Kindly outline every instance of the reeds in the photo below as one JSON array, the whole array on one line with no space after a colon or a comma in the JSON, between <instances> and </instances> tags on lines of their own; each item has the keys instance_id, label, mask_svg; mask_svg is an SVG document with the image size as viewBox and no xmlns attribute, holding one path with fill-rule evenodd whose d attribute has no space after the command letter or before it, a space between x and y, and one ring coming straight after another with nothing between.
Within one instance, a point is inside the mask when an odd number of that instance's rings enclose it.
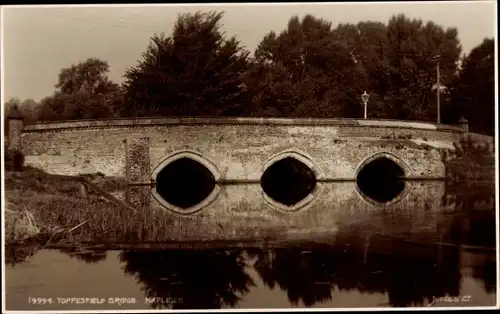
<instances>
[{"instance_id":1,"label":"reeds","mask_svg":"<svg viewBox=\"0 0 500 314\"><path fill-rule=\"evenodd\" d=\"M16 242L23 241L36 237L40 234L40 229L32 212L30 212L24 205L24 210L20 211L17 211L6 208L5 210L6 224L6 243Z\"/></svg>"},{"instance_id":2,"label":"reeds","mask_svg":"<svg viewBox=\"0 0 500 314\"><path fill-rule=\"evenodd\" d=\"M89 240L97 238L103 238L119 224L131 219L130 210L122 208L91 192L87 198L82 198L79 193L79 187L81 183L76 181L47 179L47 174L40 171L31 171L25 172L7 172L5 176L6 203L6 226L5 235L7 244L35 242L45 245L52 244L63 241L77 242L83 240ZM129 228L136 228L135 224Z\"/></svg>"}]
</instances>

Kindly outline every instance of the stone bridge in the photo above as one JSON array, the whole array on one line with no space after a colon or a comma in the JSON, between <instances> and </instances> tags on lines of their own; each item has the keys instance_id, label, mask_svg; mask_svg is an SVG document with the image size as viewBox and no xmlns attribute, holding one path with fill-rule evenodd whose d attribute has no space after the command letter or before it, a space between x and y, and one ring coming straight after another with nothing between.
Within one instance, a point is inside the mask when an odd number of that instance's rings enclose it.
<instances>
[{"instance_id":1,"label":"stone bridge","mask_svg":"<svg viewBox=\"0 0 500 314\"><path fill-rule=\"evenodd\" d=\"M155 188L160 173L169 165L179 160L189 160L205 169L217 184L258 183L267 169L281 160L292 159L299 161L313 173L317 182L328 181L354 181L361 170L374 161L382 159L390 161L401 170L401 175L408 179L444 179L445 173L442 150L453 150L453 144L466 130L466 126L437 125L430 123L387 120L323 119L232 118L149 118L69 121L53 123L42 123L24 126L22 120L14 117L9 120L8 142L11 148L18 147L25 154L25 164L42 169L52 174L75 175L90 173L101 173L105 175L125 178L130 186L148 186L157 201L166 207L176 207L160 198ZM217 193L217 187L211 193L202 203L209 202ZM200 206L194 206L188 212L197 210Z\"/></svg>"},{"instance_id":2,"label":"stone bridge","mask_svg":"<svg viewBox=\"0 0 500 314\"><path fill-rule=\"evenodd\" d=\"M412 230L417 238L439 234L447 218L439 213L446 209L445 162L443 151L454 149L453 143L469 132L466 124L453 126L407 121L335 119L179 118L154 118L72 121L23 125L22 116L8 116L7 144L10 150L21 150L25 156L25 164L40 168L51 174L72 175L95 173L127 179L128 188L113 195L142 210L136 215L127 209L109 217L111 225L121 225L124 217L132 217L128 223L139 241L149 242L182 241L252 241L256 239L290 240L323 239L329 243L340 234L359 227L365 231L360 237L378 233L389 234ZM361 178L371 168L382 180L369 181L368 187L392 186L397 192L385 199L374 199L361 188ZM286 181L298 178L287 174L287 170L297 170L308 189L297 188ZM288 185L284 193L295 197L294 201L280 199L280 185ZM397 175L397 184L387 179L386 172ZM176 199L176 195L185 193L188 201ZM117 235L108 241L119 243L122 239ZM273 177L285 176L285 180L275 181ZM482 138L492 144L493 138ZM270 177L273 184L266 184Z\"/></svg>"},{"instance_id":3,"label":"stone bridge","mask_svg":"<svg viewBox=\"0 0 500 314\"><path fill-rule=\"evenodd\" d=\"M190 158L202 164L212 172L218 182L233 181L259 181L265 169L280 159L291 157L298 159L313 170L318 180L355 180L358 171L371 161L380 157L386 157L398 164L404 171L406 177L444 178L444 166L439 150L444 149L454 149L452 144L463 132L463 128L427 123L383 120L240 118L141 118L136 119L90 120L43 123L32 125L12 127L9 133L9 142L22 147L26 164L40 168L54 174L72 175L100 172L107 176L126 177L130 184L144 184L154 182L155 177L162 168L174 160L184 157Z\"/></svg>"}]
</instances>

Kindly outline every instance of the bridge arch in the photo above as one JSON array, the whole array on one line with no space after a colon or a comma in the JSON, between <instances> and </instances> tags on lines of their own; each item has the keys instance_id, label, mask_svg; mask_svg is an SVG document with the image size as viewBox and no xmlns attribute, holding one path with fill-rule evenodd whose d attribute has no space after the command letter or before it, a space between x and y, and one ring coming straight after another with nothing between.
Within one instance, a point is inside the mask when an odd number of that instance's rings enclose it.
<instances>
[{"instance_id":1,"label":"bridge arch","mask_svg":"<svg viewBox=\"0 0 500 314\"><path fill-rule=\"evenodd\" d=\"M314 199L318 196L322 189L322 186L319 180L323 179L324 175L320 168L314 163L310 157L303 153L292 149L283 151L275 155L265 162L261 170L261 180L269 169L278 162L291 158L300 162L308 168L314 174L315 180L315 185L311 192L301 200L292 205L286 205L274 199L265 191L261 181L260 187L261 189L261 195L265 201L271 205L272 207L281 211L290 212L295 212L303 209L311 205Z\"/></svg>"},{"instance_id":2,"label":"bridge arch","mask_svg":"<svg viewBox=\"0 0 500 314\"><path fill-rule=\"evenodd\" d=\"M216 183L220 181L221 175L214 163L213 163L208 159L197 152L188 150L179 151L172 154L163 160L152 172L152 181L156 183L152 190L152 196L165 208L180 215L188 215L196 213L212 203L217 197L220 191L220 186ZM194 205L185 208L175 205L168 201L158 193L157 186L157 180L158 176L166 166L183 159L188 159L198 163L209 171L213 177L214 181L214 188L202 201Z\"/></svg>"},{"instance_id":3,"label":"bridge arch","mask_svg":"<svg viewBox=\"0 0 500 314\"><path fill-rule=\"evenodd\" d=\"M323 179L324 175L320 168L313 162L312 158L304 153L297 150L289 149L291 150L286 150L279 153L275 155L266 161L261 170L261 175L271 166L277 162L286 158L292 158L296 159L304 164L310 168L315 175L317 181Z\"/></svg>"},{"instance_id":4,"label":"bridge arch","mask_svg":"<svg viewBox=\"0 0 500 314\"><path fill-rule=\"evenodd\" d=\"M356 169L355 177L357 177L363 168L372 162L378 159L385 158L393 162L399 166L403 171L405 177L408 177L412 175L412 172L410 166L399 157L389 152L380 152L375 154L374 154L367 157L359 163Z\"/></svg>"},{"instance_id":5,"label":"bridge arch","mask_svg":"<svg viewBox=\"0 0 500 314\"><path fill-rule=\"evenodd\" d=\"M380 206L386 206L394 204L402 200L412 187L405 182L400 180L401 177L405 178L411 176L411 169L402 159L395 155L387 152L379 152L364 159L357 167L355 176L356 180L356 190L359 196L365 201L373 205ZM382 176L382 183L372 176L377 174ZM370 178L368 182L376 181L367 185L365 181L368 175ZM392 173L388 178L384 172ZM385 188L387 182L387 189L378 187L384 186ZM367 174L368 171L373 174ZM383 180L390 179L387 181ZM379 194L382 190L383 192Z\"/></svg>"}]
</instances>

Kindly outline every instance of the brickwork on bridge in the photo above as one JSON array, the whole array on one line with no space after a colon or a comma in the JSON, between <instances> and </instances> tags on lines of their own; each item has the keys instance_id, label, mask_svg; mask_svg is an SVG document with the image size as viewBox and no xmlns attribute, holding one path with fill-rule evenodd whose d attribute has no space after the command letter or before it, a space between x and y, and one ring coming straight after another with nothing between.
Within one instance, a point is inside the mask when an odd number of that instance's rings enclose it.
<instances>
[{"instance_id":1,"label":"brickwork on bridge","mask_svg":"<svg viewBox=\"0 0 500 314\"><path fill-rule=\"evenodd\" d=\"M462 134L462 128L428 123L377 120L287 119L215 118L210 119L196 118L172 119L158 118L154 119L123 119L95 121L69 121L57 123L42 123L23 127L21 139L26 164L41 168L51 173L70 175L101 172L106 175L127 177L131 183L149 183L154 170L166 159L175 154L186 151L198 153L215 166L222 180L249 181L259 180L267 162L283 153L294 153L307 157L326 180L354 179L359 168L366 160L378 154L384 154L404 164L407 176L444 178L445 172L440 153L440 148L453 149L452 143Z\"/></svg>"}]
</instances>

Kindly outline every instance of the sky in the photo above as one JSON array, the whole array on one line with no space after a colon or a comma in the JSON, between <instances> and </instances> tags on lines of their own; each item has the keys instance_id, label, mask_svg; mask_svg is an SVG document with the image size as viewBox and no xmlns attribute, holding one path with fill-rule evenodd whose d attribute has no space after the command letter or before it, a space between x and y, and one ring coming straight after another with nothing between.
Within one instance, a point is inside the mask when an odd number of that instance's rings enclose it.
<instances>
[{"instance_id":1,"label":"sky","mask_svg":"<svg viewBox=\"0 0 500 314\"><path fill-rule=\"evenodd\" d=\"M223 28L229 35L235 35L247 49L253 52L263 37L272 30L279 32L285 29L289 19L296 14L300 17L309 14L331 21L334 27L339 23L353 23L369 20L387 23L391 16L402 13L412 18L419 18L425 21L431 20L444 27L457 27L464 54L481 43L485 37L496 37L496 1L467 1L445 2L432 1L428 2L393 2L379 3L369 2L357 3L349 2L341 3L268 4L168 5L90 6L44 6L2 7L2 81L3 85L2 96L4 101L16 96L22 100L30 98L38 101L54 92L58 74L61 69L91 57L106 60L110 66L109 78L118 83L122 83L125 70L136 65L154 33L170 35L178 14L200 11L224 11Z\"/></svg>"}]
</instances>

